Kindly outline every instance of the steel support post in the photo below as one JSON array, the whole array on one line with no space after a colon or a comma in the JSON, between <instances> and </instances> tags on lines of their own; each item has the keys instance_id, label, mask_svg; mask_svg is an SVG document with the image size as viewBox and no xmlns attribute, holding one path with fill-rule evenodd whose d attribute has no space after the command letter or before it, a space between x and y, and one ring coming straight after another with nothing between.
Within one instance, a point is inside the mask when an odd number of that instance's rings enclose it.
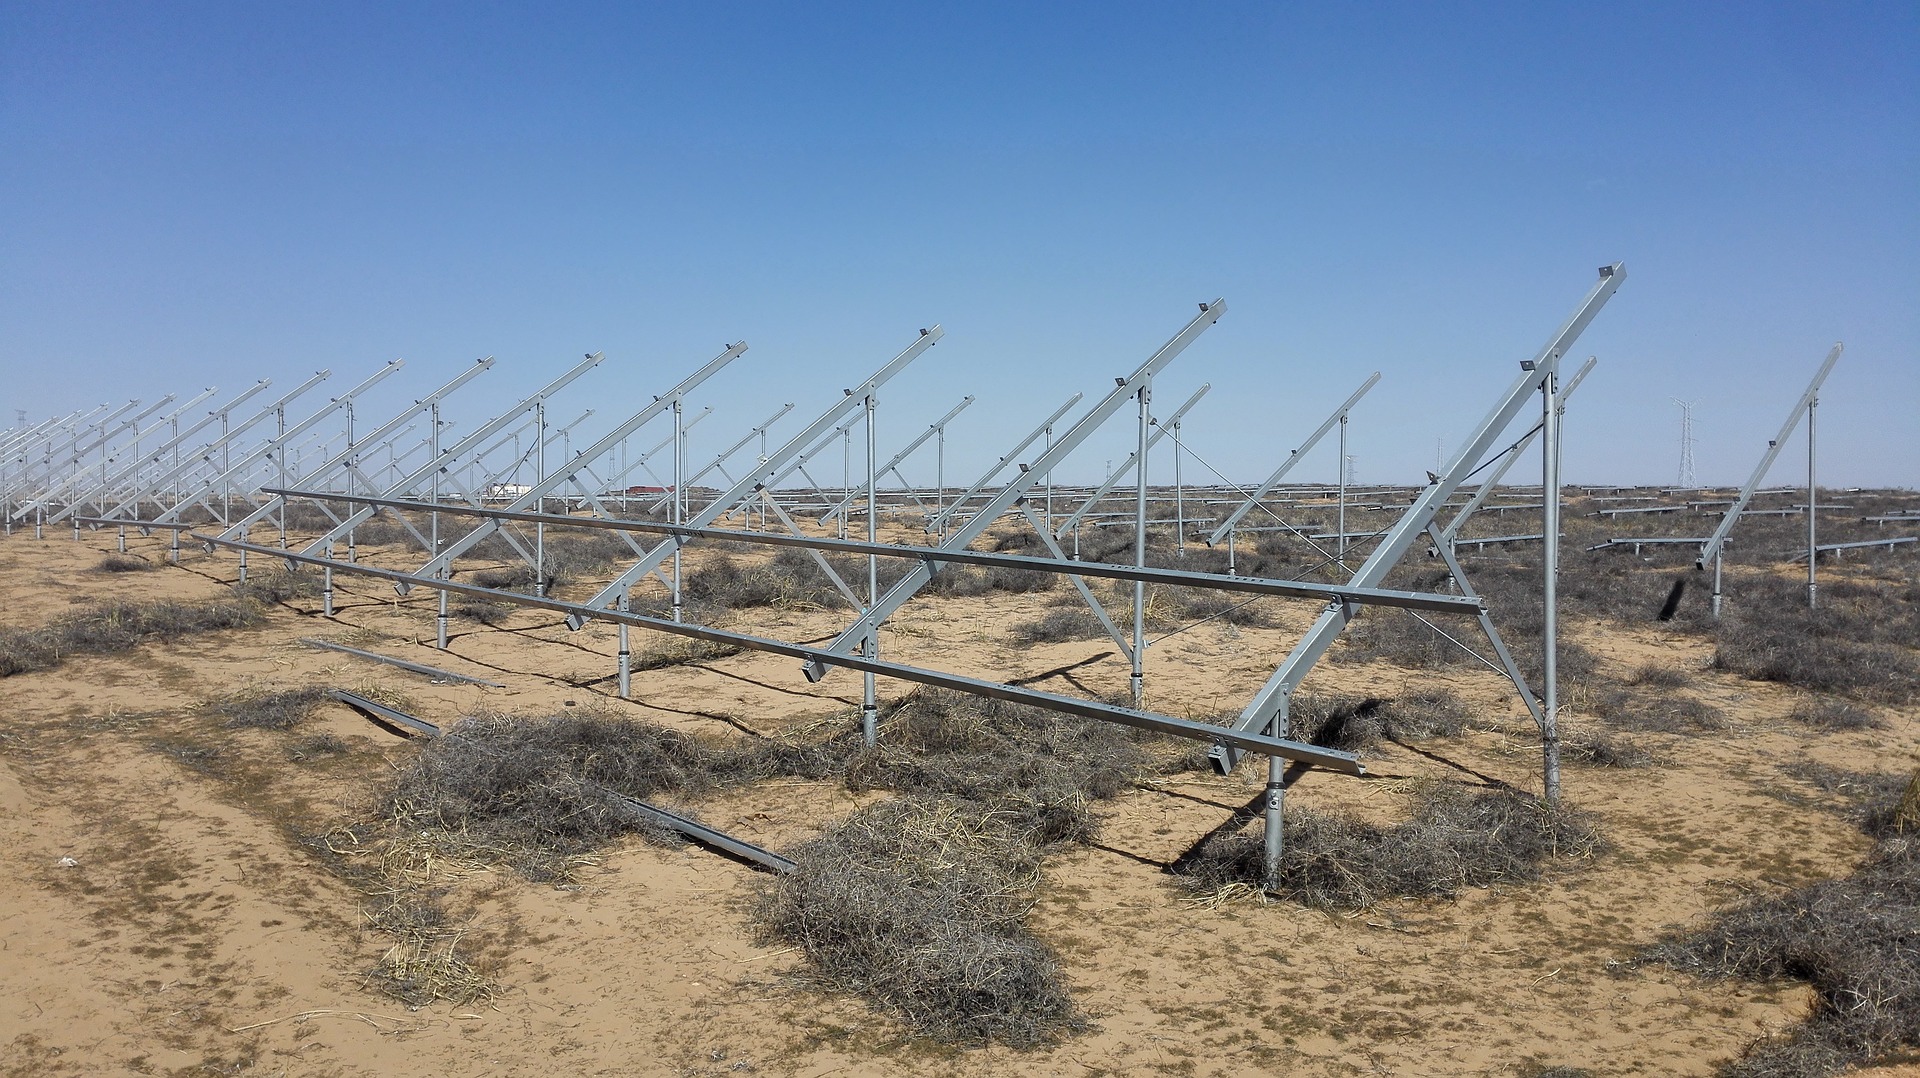
<instances>
[{"instance_id":1,"label":"steel support post","mask_svg":"<svg viewBox=\"0 0 1920 1078\"><path fill-rule=\"evenodd\" d=\"M876 400L870 392L864 402L867 478L867 542L878 542L875 458L876 450L875 410ZM870 747L877 742L877 703L875 674L869 669L863 673L862 730L866 742ZM867 557L868 587L864 613L870 613L877 604L879 599L877 556L869 552ZM879 636L877 626L867 638L863 654L870 660L877 661L879 657ZM842 514L843 537L846 517Z\"/></svg>"},{"instance_id":2,"label":"steel support post","mask_svg":"<svg viewBox=\"0 0 1920 1078\"><path fill-rule=\"evenodd\" d=\"M1542 383L1543 541L1543 691L1542 710L1543 790L1546 801L1558 801L1560 794L1560 747L1557 726L1557 579L1559 567L1560 495L1560 421L1557 391L1557 371L1550 370Z\"/></svg>"},{"instance_id":3,"label":"steel support post","mask_svg":"<svg viewBox=\"0 0 1920 1078\"><path fill-rule=\"evenodd\" d=\"M1182 446L1180 434L1181 422L1178 418L1171 422L1174 442L1174 454L1173 459L1176 511L1176 534L1177 556L1183 560L1186 543L1184 525L1184 496L1181 471L1182 455Z\"/></svg>"},{"instance_id":4,"label":"steel support post","mask_svg":"<svg viewBox=\"0 0 1920 1078\"><path fill-rule=\"evenodd\" d=\"M1346 506L1347 480L1345 463L1348 455L1348 416L1342 412L1339 422L1338 495L1337 524L1338 537L1337 542L1338 562L1342 571L1347 571L1346 559L1347 547Z\"/></svg>"},{"instance_id":5,"label":"steel support post","mask_svg":"<svg viewBox=\"0 0 1920 1078\"><path fill-rule=\"evenodd\" d=\"M1809 609L1817 607L1817 540L1816 533L1818 504L1816 474L1816 428L1815 424L1818 395L1817 390L1809 396L1806 410L1808 433L1807 574L1806 592Z\"/></svg>"},{"instance_id":6,"label":"steel support post","mask_svg":"<svg viewBox=\"0 0 1920 1078\"><path fill-rule=\"evenodd\" d=\"M1245 516L1260 504L1290 471L1357 403L1380 379L1380 372L1373 372L1344 403L1340 406L1297 448L1291 451L1288 456L1264 482L1223 520L1206 541L1209 547L1217 545L1224 536L1229 536Z\"/></svg>"},{"instance_id":7,"label":"steel support post","mask_svg":"<svg viewBox=\"0 0 1920 1078\"><path fill-rule=\"evenodd\" d=\"M676 396L672 403L673 436L673 460L672 521L677 525L684 523L685 502L684 495L684 460L685 440L682 400ZM681 543L675 541L672 555L671 610L673 622L683 621L683 561Z\"/></svg>"},{"instance_id":8,"label":"steel support post","mask_svg":"<svg viewBox=\"0 0 1920 1078\"><path fill-rule=\"evenodd\" d=\"M536 427L535 445L536 467L536 486L544 494L537 503L536 512L544 512L545 455L546 437L546 398L544 394L536 400L534 408ZM536 526L535 541L535 594L544 598L548 593L545 548L545 524L539 522Z\"/></svg>"},{"instance_id":9,"label":"steel support post","mask_svg":"<svg viewBox=\"0 0 1920 1078\"><path fill-rule=\"evenodd\" d=\"M1268 759L1268 771L1264 809L1265 827L1264 833L1263 888L1269 894L1280 892L1284 846L1285 758L1271 755ZM1289 718L1289 695L1282 695L1269 736L1284 738L1288 736Z\"/></svg>"},{"instance_id":10,"label":"steel support post","mask_svg":"<svg viewBox=\"0 0 1920 1078\"><path fill-rule=\"evenodd\" d=\"M1135 456L1136 497L1135 520L1135 564L1138 569L1146 566L1146 524L1148 485L1148 453L1152 422L1150 405L1152 378L1147 377L1137 392L1138 406L1137 445ZM1146 598L1146 584L1136 579L1133 588L1133 603L1130 689L1134 708L1144 707L1145 604Z\"/></svg>"}]
</instances>

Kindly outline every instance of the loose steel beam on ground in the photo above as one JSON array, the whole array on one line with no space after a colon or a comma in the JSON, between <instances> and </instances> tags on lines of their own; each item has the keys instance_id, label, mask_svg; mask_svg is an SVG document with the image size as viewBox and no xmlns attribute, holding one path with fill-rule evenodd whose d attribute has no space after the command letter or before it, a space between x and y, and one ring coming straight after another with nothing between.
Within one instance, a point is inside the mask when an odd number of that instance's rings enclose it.
<instances>
[{"instance_id":1,"label":"loose steel beam on ground","mask_svg":"<svg viewBox=\"0 0 1920 1078\"><path fill-rule=\"evenodd\" d=\"M1353 754L1285 739L959 675L828 651L824 649L637 614L431 578L359 564L346 563L195 532L192 538L207 544L385 580L391 583L497 600L585 619L602 619L816 663L1023 704L1256 753L1272 755L1344 773L1366 774L1364 767Z\"/></svg>"},{"instance_id":2,"label":"loose steel beam on ground","mask_svg":"<svg viewBox=\"0 0 1920 1078\"><path fill-rule=\"evenodd\" d=\"M503 683L460 673L315 638L300 638L298 642L311 647L341 652L360 658L396 667L437 679L463 682L498 688L506 687ZM220 544L247 548L305 563L325 564L326 559L312 558L270 548L222 540ZM194 538L207 542L214 541L205 536L195 534Z\"/></svg>"}]
</instances>

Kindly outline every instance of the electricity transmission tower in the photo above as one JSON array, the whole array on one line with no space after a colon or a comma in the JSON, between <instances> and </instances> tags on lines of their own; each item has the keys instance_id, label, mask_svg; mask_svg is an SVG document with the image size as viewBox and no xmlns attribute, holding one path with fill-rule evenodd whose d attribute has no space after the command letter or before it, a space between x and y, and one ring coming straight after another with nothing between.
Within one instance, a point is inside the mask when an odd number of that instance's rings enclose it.
<instances>
[{"instance_id":1,"label":"electricity transmission tower","mask_svg":"<svg viewBox=\"0 0 1920 1078\"><path fill-rule=\"evenodd\" d=\"M1692 488L1696 483L1694 450L1695 440L1693 428L1693 412L1696 402L1686 401L1676 397L1671 398L1682 410L1680 444L1681 452L1677 485L1682 488Z\"/></svg>"}]
</instances>

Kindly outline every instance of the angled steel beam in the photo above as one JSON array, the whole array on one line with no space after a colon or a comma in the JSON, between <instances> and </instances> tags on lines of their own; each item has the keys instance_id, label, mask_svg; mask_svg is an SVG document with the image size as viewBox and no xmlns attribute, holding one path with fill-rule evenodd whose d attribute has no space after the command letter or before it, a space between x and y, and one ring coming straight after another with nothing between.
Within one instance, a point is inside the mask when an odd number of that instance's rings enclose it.
<instances>
[{"instance_id":1,"label":"angled steel beam","mask_svg":"<svg viewBox=\"0 0 1920 1078\"><path fill-rule=\"evenodd\" d=\"M193 457L175 461L169 468L162 459L172 447L157 447L146 459L164 469L153 476L144 478L138 488L119 503L102 513L103 517L120 517L131 510L137 517L140 502L169 483L210 462L213 455L231 447L251 429L272 416L283 415L287 405L329 377L330 370L321 370L271 404L231 429L220 437L198 448ZM271 446L277 439L265 443Z\"/></svg>"},{"instance_id":2,"label":"angled steel beam","mask_svg":"<svg viewBox=\"0 0 1920 1078\"><path fill-rule=\"evenodd\" d=\"M770 487L803 449L813 444L824 433L836 427L849 412L864 407L864 400L944 336L944 330L937 324L929 329L922 329L917 339L858 387L844 390L843 397L764 461L754 471L732 485L687 521L692 526L703 528L740 503ZM628 588L663 563L680 545L678 539L659 544L588 600L584 608L596 609L624 599ZM569 627L577 629L585 625L586 615L568 618Z\"/></svg>"},{"instance_id":3,"label":"angled steel beam","mask_svg":"<svg viewBox=\"0 0 1920 1078\"><path fill-rule=\"evenodd\" d=\"M1506 451L1501 462L1489 477L1483 481L1473 496L1440 534L1442 542L1453 543L1463 525L1489 498L1500 480L1540 434L1540 428L1536 427ZM1590 357L1559 391L1558 396L1562 404L1570 396L1597 363L1597 357Z\"/></svg>"},{"instance_id":4,"label":"angled steel beam","mask_svg":"<svg viewBox=\"0 0 1920 1078\"><path fill-rule=\"evenodd\" d=\"M1027 491L1110 418L1150 384L1150 380L1217 321L1226 311L1225 300L1217 299L1210 304L1201 303L1199 314L1128 377L1115 379L1116 387L1031 464L1022 466L1019 476L1003 487L981 508L933 549L941 551L964 549L1003 513L1025 498ZM826 648L835 655L849 653L878 632L878 627L931 580L938 564L928 560L910 570ZM818 681L829 671L829 663L811 660L804 669L809 680Z\"/></svg>"},{"instance_id":5,"label":"angled steel beam","mask_svg":"<svg viewBox=\"0 0 1920 1078\"><path fill-rule=\"evenodd\" d=\"M81 484L91 481L90 465L77 470L63 482L50 490L40 499L28 506L24 506L16 516L22 515L29 509L43 509L51 505L54 500L64 498L66 503L61 515L49 518L55 520L76 511L87 495L72 493L83 488ZM137 444L177 420L180 415L213 396L218 390L210 387L161 419L133 436L132 443ZM97 487L88 489L89 494L105 487L107 483L103 480Z\"/></svg>"},{"instance_id":6,"label":"angled steel beam","mask_svg":"<svg viewBox=\"0 0 1920 1078\"><path fill-rule=\"evenodd\" d=\"M575 457L563 468L532 485L528 491L516 497L506 508L517 511L539 504L554 490L573 481L582 462L590 462L617 445L664 412L747 350L747 344L743 341L728 345L722 352L665 393L654 397L652 402ZM448 567L453 560L490 536L499 527L494 521L483 521L480 527L450 544L416 571L422 575L433 575Z\"/></svg>"},{"instance_id":7,"label":"angled steel beam","mask_svg":"<svg viewBox=\"0 0 1920 1078\"><path fill-rule=\"evenodd\" d=\"M382 497L390 497L415 488L421 482L460 458L481 442L516 424L521 414L542 406L548 398L603 362L605 353L593 353L548 384L449 447L443 448L436 456L379 492ZM308 553L325 548L350 534L358 525L374 515L379 508L370 506L355 511L334 528L305 547ZM546 436L543 431L535 434L536 442Z\"/></svg>"},{"instance_id":8,"label":"angled steel beam","mask_svg":"<svg viewBox=\"0 0 1920 1078\"><path fill-rule=\"evenodd\" d=\"M493 366L494 358L490 356L478 360L432 393L418 400L363 437L355 438L350 434L342 450L308 471L303 481L310 483L329 481L336 476L348 476L356 468L362 447L368 444L377 445L411 423L418 415L431 410L447 396ZM232 538L244 534L251 525L269 517L284 505L284 498L275 497L239 520L227 526L221 537Z\"/></svg>"},{"instance_id":9,"label":"angled steel beam","mask_svg":"<svg viewBox=\"0 0 1920 1078\"><path fill-rule=\"evenodd\" d=\"M1532 359L1521 364L1523 370L1464 441L1444 470L1423 491L1350 579L1352 586L1377 586L1421 539L1453 493L1462 485L1536 393L1625 279L1623 263L1601 268L1599 278L1569 318ZM1358 611L1356 604L1329 604L1233 723L1240 731L1271 727L1285 712L1290 695ZM1239 752L1228 746L1213 754L1215 767L1225 774L1239 761Z\"/></svg>"},{"instance_id":10,"label":"angled steel beam","mask_svg":"<svg viewBox=\"0 0 1920 1078\"><path fill-rule=\"evenodd\" d=\"M1083 398L1083 394L1076 392L1010 450L997 459L980 478L934 519L928 522L925 530L929 532L943 531L956 513L981 492L1011 463L1016 462L1019 456Z\"/></svg>"},{"instance_id":11,"label":"angled steel beam","mask_svg":"<svg viewBox=\"0 0 1920 1078\"><path fill-rule=\"evenodd\" d=\"M1096 504L1109 494L1132 470L1139 455L1137 449L1129 454L1104 482L1093 491L1075 511L1054 527L1055 537L1064 536L1071 532ZM1156 417L1153 427L1147 439L1147 448L1151 449L1179 422L1182 417L1210 391L1210 383L1203 383L1191 396L1172 413L1165 417Z\"/></svg>"},{"instance_id":12,"label":"angled steel beam","mask_svg":"<svg viewBox=\"0 0 1920 1078\"><path fill-rule=\"evenodd\" d=\"M1213 547L1235 530L1240 521L1272 491L1299 461L1305 457L1325 435L1335 428L1357 403L1381 378L1380 372L1373 372L1348 399L1331 414L1299 447L1292 450L1285 461L1250 495L1235 508L1205 540L1206 546ZM1337 462L1344 476L1345 460Z\"/></svg>"},{"instance_id":13,"label":"angled steel beam","mask_svg":"<svg viewBox=\"0 0 1920 1078\"><path fill-rule=\"evenodd\" d=\"M1777 457L1786 440L1790 437L1843 352L1843 343L1835 343L1822 362L1805 390L1788 414L1775 438L1770 441L1756 468L1720 524L1703 545L1695 563L1697 569L1704 569L1719 556L1730 532Z\"/></svg>"},{"instance_id":14,"label":"angled steel beam","mask_svg":"<svg viewBox=\"0 0 1920 1078\"><path fill-rule=\"evenodd\" d=\"M877 475L894 474L906 483L904 476L899 476L897 469L911 454L942 431L946 425L975 401L975 396L968 395L945 415L931 425L875 471ZM829 521L847 512L858 496L858 491L848 491L844 499L819 518L818 523L824 525Z\"/></svg>"},{"instance_id":15,"label":"angled steel beam","mask_svg":"<svg viewBox=\"0 0 1920 1078\"><path fill-rule=\"evenodd\" d=\"M757 437L764 439L771 426L794 408L794 404L790 402L784 404L765 420L751 429L735 443L720 453L708 464L686 480L689 486L699 483L708 473L718 470L731 484L736 480L724 470L724 462ZM767 458L763 454L762 463Z\"/></svg>"}]
</instances>

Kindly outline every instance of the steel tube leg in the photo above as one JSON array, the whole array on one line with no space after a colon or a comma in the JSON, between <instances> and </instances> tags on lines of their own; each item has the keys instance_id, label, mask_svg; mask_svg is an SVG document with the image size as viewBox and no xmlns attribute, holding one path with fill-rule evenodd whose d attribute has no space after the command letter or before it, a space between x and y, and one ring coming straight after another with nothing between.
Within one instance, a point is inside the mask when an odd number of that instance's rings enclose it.
<instances>
[{"instance_id":1,"label":"steel tube leg","mask_svg":"<svg viewBox=\"0 0 1920 1078\"><path fill-rule=\"evenodd\" d=\"M126 539L126 530L124 526L118 529L118 551L123 554L127 552Z\"/></svg>"},{"instance_id":2,"label":"steel tube leg","mask_svg":"<svg viewBox=\"0 0 1920 1078\"><path fill-rule=\"evenodd\" d=\"M323 570L323 585L322 592L324 616L330 617L334 615L334 603L333 570L330 565ZM332 551L330 543L326 556L332 558Z\"/></svg>"},{"instance_id":3,"label":"steel tube leg","mask_svg":"<svg viewBox=\"0 0 1920 1078\"><path fill-rule=\"evenodd\" d=\"M631 660L630 627L623 622L618 625L618 679L619 695L624 699L631 699ZM619 609L623 612L628 611L628 601L623 595L619 603Z\"/></svg>"},{"instance_id":4,"label":"steel tube leg","mask_svg":"<svg viewBox=\"0 0 1920 1078\"><path fill-rule=\"evenodd\" d=\"M442 590L438 593L437 628L437 649L444 651L448 649L449 603L449 592Z\"/></svg>"},{"instance_id":5,"label":"steel tube leg","mask_svg":"<svg viewBox=\"0 0 1920 1078\"><path fill-rule=\"evenodd\" d=\"M171 529L172 538L170 548L170 559L171 563L177 566L180 562L180 531L177 529Z\"/></svg>"},{"instance_id":6,"label":"steel tube leg","mask_svg":"<svg viewBox=\"0 0 1920 1078\"><path fill-rule=\"evenodd\" d=\"M1713 565L1713 580L1711 598L1711 615L1717 621L1721 615L1722 595L1722 560L1720 555L1716 553Z\"/></svg>"},{"instance_id":7,"label":"steel tube leg","mask_svg":"<svg viewBox=\"0 0 1920 1078\"><path fill-rule=\"evenodd\" d=\"M1279 893L1281 880L1281 865L1284 849L1284 759L1277 757L1269 757L1265 812L1263 889L1270 893Z\"/></svg>"}]
</instances>

